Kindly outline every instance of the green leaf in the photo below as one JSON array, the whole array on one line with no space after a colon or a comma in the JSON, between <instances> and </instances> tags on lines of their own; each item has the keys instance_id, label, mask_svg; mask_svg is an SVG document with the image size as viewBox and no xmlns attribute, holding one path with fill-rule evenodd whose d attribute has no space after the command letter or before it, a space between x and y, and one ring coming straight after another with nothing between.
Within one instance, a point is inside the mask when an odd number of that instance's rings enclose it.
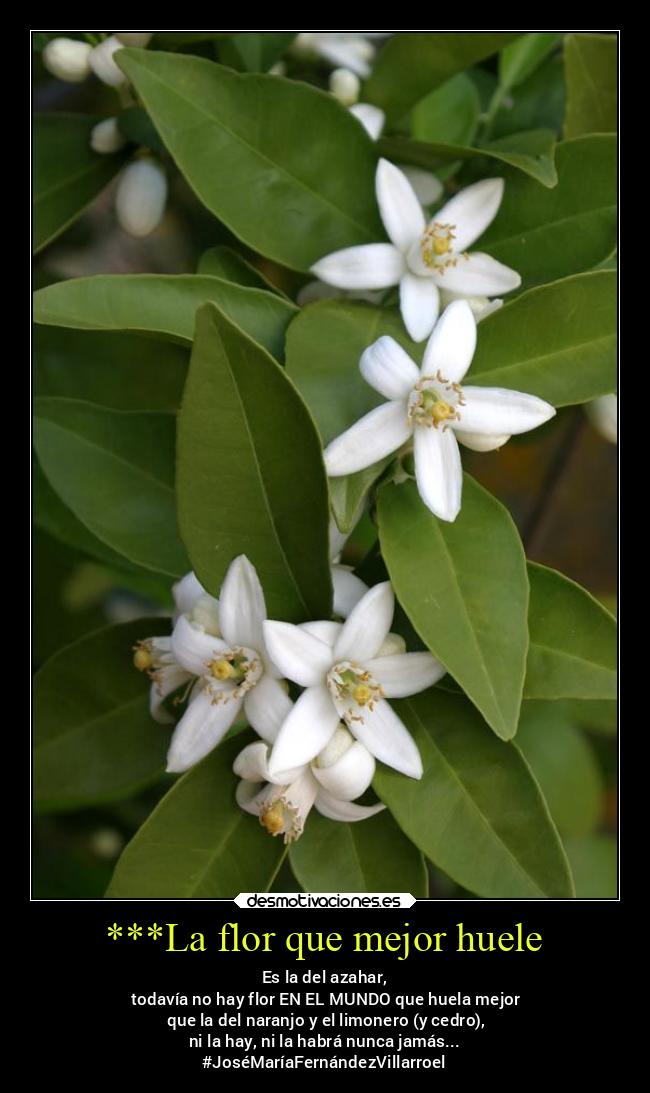
<instances>
[{"instance_id":1,"label":"green leaf","mask_svg":"<svg viewBox=\"0 0 650 1093\"><path fill-rule=\"evenodd\" d=\"M526 702L523 706L517 738L517 743L538 781L561 836L577 837L589 834L601 821L604 799L604 784L593 750L585 736L573 723L561 705L551 702Z\"/></svg>"},{"instance_id":2,"label":"green leaf","mask_svg":"<svg viewBox=\"0 0 650 1093\"><path fill-rule=\"evenodd\" d=\"M282 843L268 835L255 818L239 809L235 801L236 778L232 771L233 761L243 746L251 740L247 734L225 742L176 782L127 846L117 864L105 897L115 899L193 898L216 899L233 898L241 891L268 891L284 856Z\"/></svg>"},{"instance_id":3,"label":"green leaf","mask_svg":"<svg viewBox=\"0 0 650 1093\"><path fill-rule=\"evenodd\" d=\"M615 618L583 588L558 572L530 562L528 568L531 593L529 615L530 645L523 696L530 698L616 699L617 642Z\"/></svg>"},{"instance_id":4,"label":"green leaf","mask_svg":"<svg viewBox=\"0 0 650 1093\"><path fill-rule=\"evenodd\" d=\"M62 647L106 623L103 596L80 603L71 600L70 591L78 577L80 566L85 563L72 551L36 526L33 541L32 565L38 579L32 599L33 657L36 666L41 664Z\"/></svg>"},{"instance_id":5,"label":"green leaf","mask_svg":"<svg viewBox=\"0 0 650 1093\"><path fill-rule=\"evenodd\" d=\"M465 73L459 73L426 96L416 105L412 113L411 128L412 136L416 141L456 145L466 145L471 144L476 134L481 103L473 81Z\"/></svg>"},{"instance_id":6,"label":"green leaf","mask_svg":"<svg viewBox=\"0 0 650 1093\"><path fill-rule=\"evenodd\" d=\"M422 503L414 481L381 486L378 502L379 535L384 559L399 602L422 640L457 681L497 735L506 740L515 735L518 723L528 642L527 616L528 584L523 548L509 512L489 493L465 475L461 513L452 524L438 520Z\"/></svg>"},{"instance_id":7,"label":"green leaf","mask_svg":"<svg viewBox=\"0 0 650 1093\"><path fill-rule=\"evenodd\" d=\"M538 396L557 407L588 401L600 395L616 391L617 274L613 271L599 271L579 274L529 290L481 322L476 354L466 380L467 384L510 388Z\"/></svg>"},{"instance_id":8,"label":"green leaf","mask_svg":"<svg viewBox=\"0 0 650 1093\"><path fill-rule=\"evenodd\" d=\"M490 133L493 139L510 134L532 129L548 128L559 134L562 128L565 106L564 63L561 55L551 57L500 103L500 107L490 127Z\"/></svg>"},{"instance_id":9,"label":"green leaf","mask_svg":"<svg viewBox=\"0 0 650 1093\"><path fill-rule=\"evenodd\" d=\"M541 791L516 745L499 741L487 728L479 715L463 697L431 689L419 695L392 703L416 741L423 759L424 773L421 780L410 779L386 767L379 767L373 785L404 832L438 868L447 873L452 879L480 897L497 899L564 898L573 895L568 865Z\"/></svg>"},{"instance_id":10,"label":"green leaf","mask_svg":"<svg viewBox=\"0 0 650 1093\"><path fill-rule=\"evenodd\" d=\"M123 152L107 155L96 154L90 147L90 131L101 118L75 114L43 114L36 117L34 123L34 165L33 206L34 222L33 245L34 252L39 251L73 222L108 183L126 160L127 154Z\"/></svg>"},{"instance_id":11,"label":"green leaf","mask_svg":"<svg viewBox=\"0 0 650 1093\"><path fill-rule=\"evenodd\" d=\"M48 808L77 808L131 794L163 773L169 733L149 715L147 679L132 666L133 646L139 640L167 630L167 620L145 618L95 631L59 651L37 672L35 686L35 717L34 786L37 805Z\"/></svg>"},{"instance_id":12,"label":"green leaf","mask_svg":"<svg viewBox=\"0 0 650 1093\"><path fill-rule=\"evenodd\" d=\"M303 835L290 848L290 858L292 867L304 890L311 892L406 892L425 899L428 892L426 869L420 852L402 833L388 812L382 812L369 819L354 823L341 823L326 819L313 810L308 818Z\"/></svg>"},{"instance_id":13,"label":"green leaf","mask_svg":"<svg viewBox=\"0 0 650 1093\"><path fill-rule=\"evenodd\" d=\"M231 32L201 31L202 32L195 31L191 32L156 32L153 40L152 45L158 48L172 49L181 48L208 41L225 39L231 36Z\"/></svg>"},{"instance_id":14,"label":"green leaf","mask_svg":"<svg viewBox=\"0 0 650 1093\"><path fill-rule=\"evenodd\" d=\"M201 256L197 270L198 274L205 274L213 276L245 286L273 292L286 299L285 294L276 286L271 283L258 269L229 247L225 245L219 245L205 251Z\"/></svg>"},{"instance_id":15,"label":"green leaf","mask_svg":"<svg viewBox=\"0 0 650 1093\"><path fill-rule=\"evenodd\" d=\"M567 103L564 134L567 138L594 132L606 133L617 131L618 84L618 49L616 36L585 33L567 35L564 52L567 90Z\"/></svg>"},{"instance_id":16,"label":"green leaf","mask_svg":"<svg viewBox=\"0 0 650 1093\"><path fill-rule=\"evenodd\" d=\"M377 143L380 154L395 162L410 164L429 170L434 171L446 163L461 160L495 160L499 163L514 167L547 187L554 187L557 182L557 174L554 163L555 135L552 130L540 129L527 132L512 134L478 148L446 143L426 143L401 137L383 137ZM487 167L493 171L493 166L488 162Z\"/></svg>"},{"instance_id":17,"label":"green leaf","mask_svg":"<svg viewBox=\"0 0 650 1093\"><path fill-rule=\"evenodd\" d=\"M34 321L40 324L98 330L130 330L164 335L178 341L192 342L196 311L204 302L213 301L237 324L278 359L282 359L286 326L297 311L294 305L272 293L245 287L210 276L184 275L143 275L96 276L55 283L34 293Z\"/></svg>"},{"instance_id":18,"label":"green leaf","mask_svg":"<svg viewBox=\"0 0 650 1093\"><path fill-rule=\"evenodd\" d=\"M130 142L138 146L145 146L160 155L165 154L165 147L158 134L147 112L140 107L135 106L121 111L117 116L117 123L120 133Z\"/></svg>"},{"instance_id":19,"label":"green leaf","mask_svg":"<svg viewBox=\"0 0 650 1093\"><path fill-rule=\"evenodd\" d=\"M516 87L529 77L546 57L562 40L562 34L557 32L526 33L519 37L516 41L506 46L501 52L499 59L499 85L504 93Z\"/></svg>"},{"instance_id":20,"label":"green leaf","mask_svg":"<svg viewBox=\"0 0 650 1093\"><path fill-rule=\"evenodd\" d=\"M175 417L171 414L115 411L73 399L44 398L36 400L36 448L44 472L57 494L89 531L113 550L140 566L173 576L180 576L188 570L187 558L176 531L174 492L174 461Z\"/></svg>"},{"instance_id":21,"label":"green leaf","mask_svg":"<svg viewBox=\"0 0 650 1093\"><path fill-rule=\"evenodd\" d=\"M121 51L118 62L136 88L175 161L203 204L253 249L291 268L305 271L322 256L343 247L377 241L385 237L373 193L377 158L375 146L358 122L333 96L305 84L268 75L240 74L200 58L134 50ZM319 133L319 141L307 141L307 133Z\"/></svg>"},{"instance_id":22,"label":"green leaf","mask_svg":"<svg viewBox=\"0 0 650 1093\"><path fill-rule=\"evenodd\" d=\"M617 729L617 701L597 700L592 701L578 700L567 700L564 704L573 719L589 730L598 734L608 736L615 736Z\"/></svg>"},{"instance_id":23,"label":"green leaf","mask_svg":"<svg viewBox=\"0 0 650 1093\"><path fill-rule=\"evenodd\" d=\"M617 899L617 846L614 837L603 835L597 835L585 838L567 840L566 849L575 880L577 899Z\"/></svg>"},{"instance_id":24,"label":"green leaf","mask_svg":"<svg viewBox=\"0 0 650 1093\"><path fill-rule=\"evenodd\" d=\"M116 409L129 410L176 410L180 403L189 361L187 348L165 340L141 336L131 332L70 330L65 328L37 326L34 331L35 388L38 395L77 398Z\"/></svg>"},{"instance_id":25,"label":"green leaf","mask_svg":"<svg viewBox=\"0 0 650 1093\"><path fill-rule=\"evenodd\" d=\"M179 423L178 456L178 506L181 531L195 572L208 589L217 595L226 569L235 556L245 553L257 568L265 593L269 616L292 621L329 617L331 608L326 480L318 436L311 417L284 371L255 343L214 306L207 305L199 310L193 353Z\"/></svg>"},{"instance_id":26,"label":"green leaf","mask_svg":"<svg viewBox=\"0 0 650 1093\"><path fill-rule=\"evenodd\" d=\"M234 34L224 41L220 48L219 56L223 63L233 68L250 72L267 72L285 52L295 37L296 32L243 32L239 34Z\"/></svg>"},{"instance_id":27,"label":"green leaf","mask_svg":"<svg viewBox=\"0 0 650 1093\"><path fill-rule=\"evenodd\" d=\"M398 309L379 309L365 303L336 300L324 300L304 308L289 327L286 345L286 369L314 416L323 444L327 443L384 400L362 377L358 365L362 352L381 335L392 335L413 357L418 355L418 347L407 337ZM331 499L337 523L342 531L350 530L359 515L368 490L387 466L388 461L384 460L361 472L330 481Z\"/></svg>"},{"instance_id":28,"label":"green leaf","mask_svg":"<svg viewBox=\"0 0 650 1093\"><path fill-rule=\"evenodd\" d=\"M617 241L617 152L615 136L597 135L564 142L557 145L556 160L559 185L552 191L545 190L517 171L506 171L504 197L496 219L480 239L480 248L521 274L525 288L591 269L609 256Z\"/></svg>"},{"instance_id":29,"label":"green leaf","mask_svg":"<svg viewBox=\"0 0 650 1093\"><path fill-rule=\"evenodd\" d=\"M399 121L409 108L456 73L461 72L483 59L497 52L518 36L512 33L488 33L446 32L420 33L400 32L392 37L383 47L373 66L373 71L364 88L363 99L384 109L390 121Z\"/></svg>"}]
</instances>

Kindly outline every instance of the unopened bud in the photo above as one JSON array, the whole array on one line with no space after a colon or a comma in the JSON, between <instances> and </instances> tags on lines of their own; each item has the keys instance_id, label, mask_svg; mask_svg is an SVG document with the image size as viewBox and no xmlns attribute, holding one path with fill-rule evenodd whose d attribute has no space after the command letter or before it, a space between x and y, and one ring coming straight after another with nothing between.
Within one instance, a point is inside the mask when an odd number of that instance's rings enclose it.
<instances>
[{"instance_id":1,"label":"unopened bud","mask_svg":"<svg viewBox=\"0 0 650 1093\"><path fill-rule=\"evenodd\" d=\"M114 53L123 47L123 43L114 34L90 51L90 66L97 77L103 82L110 86L117 87L127 82L127 78L114 61Z\"/></svg>"},{"instance_id":2,"label":"unopened bud","mask_svg":"<svg viewBox=\"0 0 650 1093\"><path fill-rule=\"evenodd\" d=\"M116 32L116 36L123 45L127 47L146 48L152 38L153 32Z\"/></svg>"},{"instance_id":3,"label":"unopened bud","mask_svg":"<svg viewBox=\"0 0 650 1093\"><path fill-rule=\"evenodd\" d=\"M116 116L105 119L94 126L91 132L90 144L92 149L97 153L106 154L112 153L121 149L127 142L119 130Z\"/></svg>"},{"instance_id":4,"label":"unopened bud","mask_svg":"<svg viewBox=\"0 0 650 1093\"><path fill-rule=\"evenodd\" d=\"M159 225L164 212L167 193L167 181L163 169L151 159L139 159L127 166L122 173L116 195L116 214L121 227L129 234L138 238L147 236Z\"/></svg>"},{"instance_id":5,"label":"unopened bud","mask_svg":"<svg viewBox=\"0 0 650 1093\"><path fill-rule=\"evenodd\" d=\"M78 83L86 79L90 73L90 56L93 48L87 43L73 39L61 37L51 40L42 52L43 63L49 72L57 78L67 82Z\"/></svg>"},{"instance_id":6,"label":"unopened bud","mask_svg":"<svg viewBox=\"0 0 650 1093\"><path fill-rule=\"evenodd\" d=\"M348 69L344 68L337 68L331 74L329 80L330 91L339 102L348 107L354 104L358 101L360 90L360 81L357 75Z\"/></svg>"}]
</instances>

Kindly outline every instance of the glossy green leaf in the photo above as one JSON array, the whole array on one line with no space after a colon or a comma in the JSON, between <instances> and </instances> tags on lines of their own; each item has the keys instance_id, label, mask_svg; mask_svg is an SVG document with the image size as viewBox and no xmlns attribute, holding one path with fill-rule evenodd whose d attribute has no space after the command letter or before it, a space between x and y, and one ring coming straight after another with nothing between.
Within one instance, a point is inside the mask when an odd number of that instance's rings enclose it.
<instances>
[{"instance_id":1,"label":"glossy green leaf","mask_svg":"<svg viewBox=\"0 0 650 1093\"><path fill-rule=\"evenodd\" d=\"M150 718L148 704L148 680L132 667L133 646L140 639L168 631L168 621L154 618L107 627L84 637L59 651L37 672L35 686L35 723L34 786L37 805L48 808L76 808L131 794L163 772L169 732Z\"/></svg>"},{"instance_id":2,"label":"glossy green leaf","mask_svg":"<svg viewBox=\"0 0 650 1093\"><path fill-rule=\"evenodd\" d=\"M34 293L34 321L41 324L90 330L129 330L160 334L184 342L192 342L196 311L205 302L214 301L230 318L278 359L282 359L286 326L297 311L294 305L272 293L246 287L205 275L99 275L56 283Z\"/></svg>"},{"instance_id":3,"label":"glossy green leaf","mask_svg":"<svg viewBox=\"0 0 650 1093\"><path fill-rule=\"evenodd\" d=\"M530 562L528 566L531 593L529 615L530 645L523 695L528 698L616 699L617 639L615 618L583 588L554 570Z\"/></svg>"},{"instance_id":4,"label":"glossy green leaf","mask_svg":"<svg viewBox=\"0 0 650 1093\"><path fill-rule=\"evenodd\" d=\"M304 890L312 892L406 892L420 898L427 897L427 874L421 854L399 829L389 812L382 812L369 819L354 823L342 823L326 819L313 810L308 818L303 835L290 848L291 867Z\"/></svg>"},{"instance_id":5,"label":"glossy green leaf","mask_svg":"<svg viewBox=\"0 0 650 1093\"><path fill-rule=\"evenodd\" d=\"M235 802L236 778L231 769L235 757L249 739L248 735L224 742L201 762L180 778L158 805L127 846L118 862L106 896L113 899L229 899L244 891L268 891L284 856L284 848L280 840L270 837L254 817L242 811Z\"/></svg>"},{"instance_id":6,"label":"glossy green leaf","mask_svg":"<svg viewBox=\"0 0 650 1093\"><path fill-rule=\"evenodd\" d=\"M498 111L490 126L490 134L493 139L515 133L538 128L548 128L559 134L562 130L565 108L564 60L560 54L549 58L520 85L500 102Z\"/></svg>"},{"instance_id":7,"label":"glossy green leaf","mask_svg":"<svg viewBox=\"0 0 650 1093\"><path fill-rule=\"evenodd\" d=\"M107 155L96 154L90 147L90 131L100 119L79 114L44 114L36 117L34 123L34 164L33 207L34 219L33 248L36 253L69 226L108 183L125 162L126 156L123 152Z\"/></svg>"},{"instance_id":8,"label":"glossy green leaf","mask_svg":"<svg viewBox=\"0 0 650 1093\"><path fill-rule=\"evenodd\" d=\"M328 518L326 479L318 436L311 417L290 380L270 356L213 306L207 305L199 311L193 353L179 423L177 487L180 529L196 574L208 589L217 595L227 567L236 555L245 553L258 570L265 593L269 616L292 621L330 617L331 595L327 534Z\"/></svg>"},{"instance_id":9,"label":"glossy green leaf","mask_svg":"<svg viewBox=\"0 0 650 1093\"><path fill-rule=\"evenodd\" d=\"M77 398L121 410L175 410L179 406L189 362L188 348L163 339L156 339L129 332L72 330L61 327L36 326L34 332L35 390L37 395Z\"/></svg>"},{"instance_id":10,"label":"glossy green leaf","mask_svg":"<svg viewBox=\"0 0 650 1093\"><path fill-rule=\"evenodd\" d=\"M165 154L165 148L147 112L140 107L134 106L121 111L117 116L117 122L120 133L130 142L138 146L143 146L159 154Z\"/></svg>"},{"instance_id":11,"label":"glossy green leaf","mask_svg":"<svg viewBox=\"0 0 650 1093\"><path fill-rule=\"evenodd\" d=\"M85 561L77 554L36 526L33 539L32 564L35 581L32 603L33 660L36 668L61 648L89 632L105 625L106 619L102 597L82 603L72 602L69 593L77 578L80 567Z\"/></svg>"},{"instance_id":12,"label":"glossy green leaf","mask_svg":"<svg viewBox=\"0 0 650 1093\"><path fill-rule=\"evenodd\" d=\"M518 271L526 288L590 269L605 259L615 246L617 235L617 152L615 136L596 135L563 142L557 145L556 160L559 184L550 192L516 171L506 171L504 196L497 217L480 240L480 249Z\"/></svg>"},{"instance_id":13,"label":"glossy green leaf","mask_svg":"<svg viewBox=\"0 0 650 1093\"><path fill-rule=\"evenodd\" d=\"M465 73L459 73L426 96L416 105L412 113L411 128L412 136L416 141L457 145L470 145L476 134L480 109L480 102L477 90L471 79Z\"/></svg>"},{"instance_id":14,"label":"glossy green leaf","mask_svg":"<svg viewBox=\"0 0 650 1093\"><path fill-rule=\"evenodd\" d=\"M273 292L285 297L284 293L276 286L271 283L258 269L229 247L225 245L219 245L205 251L201 256L198 267L197 273L210 275L245 286Z\"/></svg>"},{"instance_id":15,"label":"glossy green leaf","mask_svg":"<svg viewBox=\"0 0 650 1093\"><path fill-rule=\"evenodd\" d=\"M189 569L187 558L176 529L174 486L175 416L167 413L121 412L70 399L43 398L36 400L36 448L44 473L64 503L90 532L113 550L140 566L173 576L180 576Z\"/></svg>"},{"instance_id":16,"label":"glossy green leaf","mask_svg":"<svg viewBox=\"0 0 650 1093\"><path fill-rule=\"evenodd\" d=\"M618 45L616 36L586 33L567 34L564 51L567 89L567 102L564 135L570 137L596 132L605 133L617 131L618 83Z\"/></svg>"},{"instance_id":17,"label":"glossy green leaf","mask_svg":"<svg viewBox=\"0 0 650 1093\"><path fill-rule=\"evenodd\" d=\"M499 85L506 92L519 85L531 75L548 54L552 50L559 44L562 38L562 34L557 32L534 32L521 35L515 42L508 45L501 51L499 59Z\"/></svg>"},{"instance_id":18,"label":"glossy green leaf","mask_svg":"<svg viewBox=\"0 0 650 1093\"><path fill-rule=\"evenodd\" d=\"M517 531L507 510L471 478L465 475L461 513L453 523L440 522L422 503L414 481L381 486L378 502L379 535L385 561L398 600L420 637L456 680L499 737L509 740L517 731L528 642L528 584L524 553Z\"/></svg>"},{"instance_id":19,"label":"glossy green leaf","mask_svg":"<svg viewBox=\"0 0 650 1093\"><path fill-rule=\"evenodd\" d=\"M617 702L613 700L567 700L564 704L574 720L588 730L604 736L616 736L618 718L617 707Z\"/></svg>"},{"instance_id":20,"label":"glossy green leaf","mask_svg":"<svg viewBox=\"0 0 650 1093\"><path fill-rule=\"evenodd\" d=\"M552 816L562 836L580 837L593 831L601 820L604 801L604 783L592 747L582 731L573 723L562 706L553 702L525 702L523 707L516 741L538 781Z\"/></svg>"},{"instance_id":21,"label":"glossy green leaf","mask_svg":"<svg viewBox=\"0 0 650 1093\"><path fill-rule=\"evenodd\" d=\"M392 703L418 744L425 770L421 780L410 779L386 767L379 767L373 785L404 832L435 865L468 890L483 898L509 899L566 898L573 894L571 880L564 852L539 787L516 745L498 740L464 697L433 690Z\"/></svg>"},{"instance_id":22,"label":"glossy green leaf","mask_svg":"<svg viewBox=\"0 0 650 1093\"><path fill-rule=\"evenodd\" d=\"M223 64L241 71L256 72L267 72L272 66L286 51L295 37L296 32L248 32L233 34L220 45L219 56Z\"/></svg>"},{"instance_id":23,"label":"glossy green leaf","mask_svg":"<svg viewBox=\"0 0 650 1093\"><path fill-rule=\"evenodd\" d=\"M400 137L385 137L378 141L379 153L394 162L409 164L433 171L446 163L462 160L488 160L487 169L494 171L493 161L513 167L547 187L554 187L557 182L557 174L554 162L555 135L551 130L540 129L506 136L477 148L447 143L425 143Z\"/></svg>"},{"instance_id":24,"label":"glossy green leaf","mask_svg":"<svg viewBox=\"0 0 650 1093\"><path fill-rule=\"evenodd\" d=\"M389 121L398 121L412 105L457 73L463 71L483 59L497 52L518 36L512 33L490 33L444 32L422 33L398 32L384 45L374 64L372 73L364 88L363 100L380 106L387 114Z\"/></svg>"},{"instance_id":25,"label":"glossy green leaf","mask_svg":"<svg viewBox=\"0 0 650 1093\"><path fill-rule=\"evenodd\" d=\"M330 95L305 84L268 75L240 74L200 58L126 49L119 55L119 63L136 88L175 161L201 201L242 240L257 251L294 269L306 270L322 256L343 247L379 241L384 235L375 200L374 179L377 158L374 144L353 116ZM305 134L318 132L319 141L309 141Z\"/></svg>"},{"instance_id":26,"label":"glossy green leaf","mask_svg":"<svg viewBox=\"0 0 650 1093\"><path fill-rule=\"evenodd\" d=\"M324 300L304 308L289 327L286 345L286 369L312 412L324 445L340 434L371 409L384 400L363 378L358 367L361 353L381 335L391 335L412 355L417 355L418 348L407 336L398 309L379 309L364 303L338 300ZM331 499L337 523L342 531L349 531L359 514L368 490L389 462L384 460L357 474L330 480Z\"/></svg>"},{"instance_id":27,"label":"glossy green leaf","mask_svg":"<svg viewBox=\"0 0 650 1093\"><path fill-rule=\"evenodd\" d=\"M588 401L600 395L616 391L617 274L611 270L579 274L529 290L491 315L481 323L476 353L465 383L510 388L539 396L557 407Z\"/></svg>"},{"instance_id":28,"label":"glossy green leaf","mask_svg":"<svg viewBox=\"0 0 650 1093\"><path fill-rule=\"evenodd\" d=\"M596 835L580 839L571 839L566 841L566 850L575 880L577 899L615 899L617 895L618 866L616 841L613 837L605 835Z\"/></svg>"}]
</instances>

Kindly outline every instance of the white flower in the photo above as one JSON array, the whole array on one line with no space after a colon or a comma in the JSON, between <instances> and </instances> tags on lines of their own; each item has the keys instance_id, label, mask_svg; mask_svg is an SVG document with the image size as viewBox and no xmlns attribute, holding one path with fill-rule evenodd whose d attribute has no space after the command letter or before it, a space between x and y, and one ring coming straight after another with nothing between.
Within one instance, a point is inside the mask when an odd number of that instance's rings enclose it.
<instances>
[{"instance_id":1,"label":"white flower","mask_svg":"<svg viewBox=\"0 0 650 1093\"><path fill-rule=\"evenodd\" d=\"M361 355L360 369L365 380L389 401L375 408L327 446L324 455L328 475L334 477L356 472L399 450L408 441L413 438L416 480L420 496L429 509L443 520L453 522L461 508L462 470L457 440L476 451L488 451L501 447L512 435L524 433L541 425L555 414L555 408L537 397L508 389L459 386L472 360L476 342L476 323L468 302L458 299L445 310L425 349L421 370L393 338L383 335Z\"/></svg>"},{"instance_id":2,"label":"white flower","mask_svg":"<svg viewBox=\"0 0 650 1093\"><path fill-rule=\"evenodd\" d=\"M375 48L367 39L375 35L371 32L362 35L351 32L300 32L291 46L291 52L300 55L316 54L335 66L348 69L364 79L370 74L370 65L375 55Z\"/></svg>"},{"instance_id":3,"label":"white flower","mask_svg":"<svg viewBox=\"0 0 650 1093\"><path fill-rule=\"evenodd\" d=\"M118 121L116 117L109 117L96 124L91 131L90 145L95 152L103 154L109 154L117 151L126 145L127 141L118 128Z\"/></svg>"},{"instance_id":4,"label":"white flower","mask_svg":"<svg viewBox=\"0 0 650 1093\"><path fill-rule=\"evenodd\" d=\"M291 705L277 669L270 659L264 641L262 625L266 617L264 595L255 569L243 554L232 562L225 576L218 601L206 596L197 599L189 614L180 614L172 633L170 650L174 663L196 680L188 706L174 731L168 755L168 771L179 772L187 769L212 751L242 711L252 727L265 739L271 739L288 713Z\"/></svg>"},{"instance_id":5,"label":"white flower","mask_svg":"<svg viewBox=\"0 0 650 1093\"><path fill-rule=\"evenodd\" d=\"M330 518L329 536L331 567L331 575L333 587L333 613L343 618L347 618L351 611L368 590L368 586L352 572L352 567L340 564L340 556L349 535L340 532L334 520Z\"/></svg>"},{"instance_id":6,"label":"white flower","mask_svg":"<svg viewBox=\"0 0 650 1093\"><path fill-rule=\"evenodd\" d=\"M343 105L349 107L356 103L358 99L361 85L359 78L355 73L346 68L337 68L330 74L329 81L329 86L331 94Z\"/></svg>"},{"instance_id":7,"label":"white flower","mask_svg":"<svg viewBox=\"0 0 650 1093\"><path fill-rule=\"evenodd\" d=\"M127 233L138 238L147 236L159 225L164 212L167 194L167 182L165 173L161 166L149 157L136 160L128 165L121 174L116 195L116 211L118 222Z\"/></svg>"},{"instance_id":8,"label":"white flower","mask_svg":"<svg viewBox=\"0 0 650 1093\"><path fill-rule=\"evenodd\" d=\"M360 122L372 140L376 141L382 133L385 122L385 113L378 107L371 104L363 103L356 103L350 107L350 111Z\"/></svg>"},{"instance_id":9,"label":"white flower","mask_svg":"<svg viewBox=\"0 0 650 1093\"><path fill-rule=\"evenodd\" d=\"M269 769L269 745L260 741L248 745L237 757L232 770L242 779L237 788L236 799L241 808L256 816L271 835L284 835L284 842L288 844L301 836L308 813L314 807L327 818L344 822L353 822L365 819L385 809L383 803L365 807L352 802L369 787L374 775L375 761L371 754L340 724L326 746L310 763L273 775Z\"/></svg>"},{"instance_id":10,"label":"white flower","mask_svg":"<svg viewBox=\"0 0 650 1093\"><path fill-rule=\"evenodd\" d=\"M585 407L587 414L593 425L603 438L613 444L617 444L618 416L617 395L611 394L595 399Z\"/></svg>"},{"instance_id":11,"label":"white flower","mask_svg":"<svg viewBox=\"0 0 650 1093\"><path fill-rule=\"evenodd\" d=\"M381 656L382 646L388 634L394 610L394 599L390 582L385 582L370 589L356 605L344 624L323 621L299 626L273 621L263 624L268 652L282 672L305 689L283 723L274 744L269 763L271 775L309 763L326 747L341 720L375 758L414 778L421 778L422 766L418 749L407 730L386 699L407 696L428 688L444 674L444 668L428 653L400 653Z\"/></svg>"},{"instance_id":12,"label":"white flower","mask_svg":"<svg viewBox=\"0 0 650 1093\"><path fill-rule=\"evenodd\" d=\"M424 206L430 205L439 199L443 191L443 186L434 174L424 169L408 165L399 165L399 168L409 181L419 202ZM356 103L349 108L352 113L362 125L372 140L377 141L383 130L385 122L385 114L381 109L373 105L365 103Z\"/></svg>"},{"instance_id":13,"label":"white flower","mask_svg":"<svg viewBox=\"0 0 650 1093\"><path fill-rule=\"evenodd\" d=\"M42 60L48 71L56 77L64 81L76 83L85 80L90 73L90 56L93 49L88 43L63 37L50 40L42 53Z\"/></svg>"},{"instance_id":14,"label":"white flower","mask_svg":"<svg viewBox=\"0 0 650 1093\"><path fill-rule=\"evenodd\" d=\"M466 250L485 230L495 217L503 194L503 179L486 179L463 189L440 209L428 225L412 186L402 171L382 158L376 171L376 192L380 213L390 242L356 246L332 253L315 264L311 269L321 280L344 289L377 289L399 284L402 317L410 335L416 342L427 338L434 326L440 310L440 288L468 297L497 295L517 288L521 282L519 275L486 254L475 252L467 255Z\"/></svg>"},{"instance_id":15,"label":"white flower","mask_svg":"<svg viewBox=\"0 0 650 1093\"><path fill-rule=\"evenodd\" d=\"M113 87L119 87L127 82L127 77L117 65L114 59L114 53L123 48L125 44L114 34L104 40L91 51L89 62L94 74L104 83Z\"/></svg>"},{"instance_id":16,"label":"white flower","mask_svg":"<svg viewBox=\"0 0 650 1093\"><path fill-rule=\"evenodd\" d=\"M504 301L499 298L490 300L487 296L463 296L457 293L453 293L443 289L440 294L441 309L444 310L449 304L458 299L465 299L471 309L477 324L483 320L503 306Z\"/></svg>"}]
</instances>

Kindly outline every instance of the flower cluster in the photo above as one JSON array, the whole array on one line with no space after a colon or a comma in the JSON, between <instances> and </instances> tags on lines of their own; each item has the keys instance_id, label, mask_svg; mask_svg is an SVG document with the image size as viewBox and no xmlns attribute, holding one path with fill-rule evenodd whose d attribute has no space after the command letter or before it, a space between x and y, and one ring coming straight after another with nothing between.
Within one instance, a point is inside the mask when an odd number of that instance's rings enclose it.
<instances>
[{"instance_id":1,"label":"flower cluster","mask_svg":"<svg viewBox=\"0 0 650 1093\"><path fill-rule=\"evenodd\" d=\"M172 637L154 637L141 641L134 652L134 665L151 677L150 711L161 723L175 720L165 704L173 696L188 703L173 733L166 766L170 772L183 772L204 758L221 740L233 724L244 717L262 740L243 748L233 767L241 779L236 798L241 807L256 814L271 835L282 834L287 843L299 836L312 806L329 818L346 822L364 819L384 807L380 804L365 806L353 802L370 787L377 759L409 776L419 779L423 770L417 746L387 699L412 695L435 683L445 671L430 653L406 653L403 639L389 632L394 610L393 590L387 581L368 590L350 573L345 596L335 597L335 610L353 605L345 622L323 620L299 625L267 620L264 595L256 570L244 555L229 565L218 600L208 594L192 573L174 587L176 614ZM289 681L304 690L294 703L289 694Z\"/></svg>"}]
</instances>

